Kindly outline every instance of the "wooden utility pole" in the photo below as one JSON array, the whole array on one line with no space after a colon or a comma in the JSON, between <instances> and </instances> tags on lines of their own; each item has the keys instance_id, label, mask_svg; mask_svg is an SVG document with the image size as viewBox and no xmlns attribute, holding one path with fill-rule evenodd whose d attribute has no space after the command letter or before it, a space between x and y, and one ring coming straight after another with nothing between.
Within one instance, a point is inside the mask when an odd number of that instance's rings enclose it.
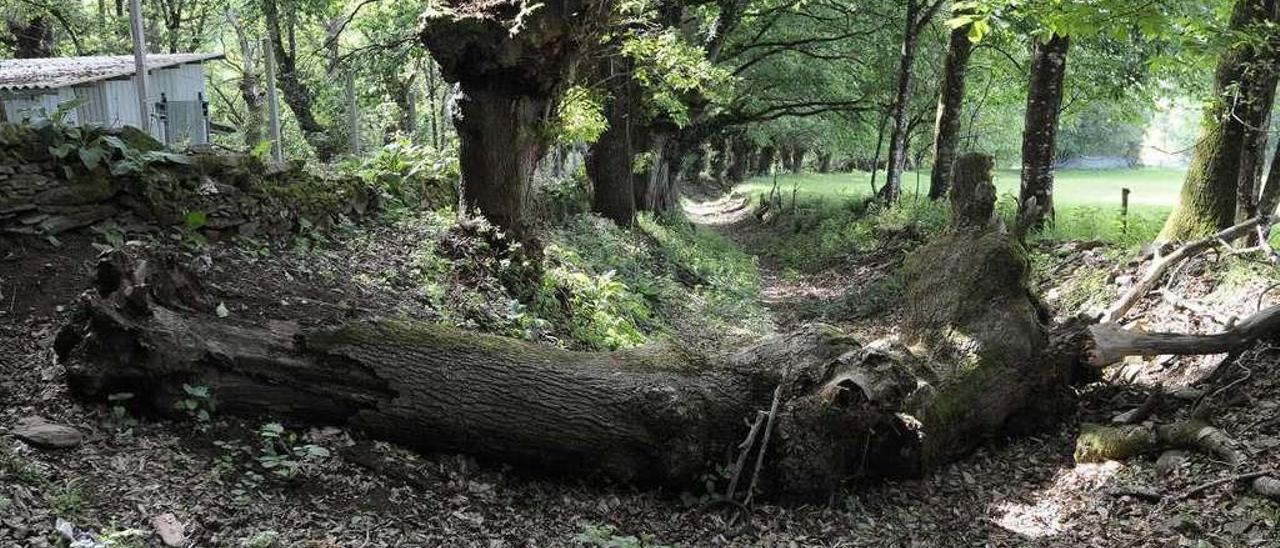
<instances>
[{"instance_id":1,"label":"wooden utility pole","mask_svg":"<svg viewBox=\"0 0 1280 548\"><path fill-rule=\"evenodd\" d=\"M140 0L130 0L130 24L135 62L136 77L135 79L136 91L138 98L141 129L149 134L154 135L152 131L149 103L147 95L146 45Z\"/></svg>"},{"instance_id":2,"label":"wooden utility pole","mask_svg":"<svg viewBox=\"0 0 1280 548\"><path fill-rule=\"evenodd\" d=\"M263 46L268 92L268 109L272 159L276 162L282 162L282 147L278 100L277 96L273 38L270 34L263 41Z\"/></svg>"}]
</instances>

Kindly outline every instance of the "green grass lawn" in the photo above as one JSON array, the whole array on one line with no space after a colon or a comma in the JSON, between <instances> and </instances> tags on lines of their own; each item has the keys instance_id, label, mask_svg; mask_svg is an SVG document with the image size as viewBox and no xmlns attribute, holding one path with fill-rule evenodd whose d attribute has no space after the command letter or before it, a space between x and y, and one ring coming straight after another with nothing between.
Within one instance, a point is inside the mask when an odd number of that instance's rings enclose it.
<instances>
[{"instance_id":1,"label":"green grass lawn","mask_svg":"<svg viewBox=\"0 0 1280 548\"><path fill-rule=\"evenodd\" d=\"M1156 236L1165 218L1176 201L1185 173L1183 169L1146 168L1131 170L1059 170L1056 175L1055 188L1056 226L1042 236L1053 239L1102 239L1118 243L1137 244L1148 242ZM818 200L835 204L865 197L871 194L870 174L865 172L856 173L783 175L777 177L779 189L789 205L793 190L801 203ZM999 170L994 177L1003 211L1012 211L1019 184L1018 170ZM927 192L929 172L908 172L903 179L904 200L916 200L916 191ZM770 191L773 185L773 177L755 177L738 186L738 191L754 197ZM1130 188L1130 214L1127 230L1120 223L1121 188ZM877 178L876 185L883 186L884 176L882 171Z\"/></svg>"}]
</instances>

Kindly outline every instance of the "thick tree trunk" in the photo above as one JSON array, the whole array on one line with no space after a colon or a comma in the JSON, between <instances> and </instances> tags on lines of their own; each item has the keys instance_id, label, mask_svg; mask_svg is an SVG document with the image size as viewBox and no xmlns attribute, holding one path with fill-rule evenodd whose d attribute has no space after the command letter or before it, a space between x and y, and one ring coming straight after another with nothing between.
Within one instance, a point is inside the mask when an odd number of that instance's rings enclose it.
<instances>
[{"instance_id":1,"label":"thick tree trunk","mask_svg":"<svg viewBox=\"0 0 1280 548\"><path fill-rule=\"evenodd\" d=\"M1249 124L1244 128L1245 134L1241 156L1237 195L1235 222L1241 222L1258 216L1262 172L1265 165L1268 137L1267 133L1273 104L1276 94L1277 79L1280 74L1270 62L1247 67L1245 77L1247 102L1237 107L1244 112L1243 117Z\"/></svg>"},{"instance_id":2,"label":"thick tree trunk","mask_svg":"<svg viewBox=\"0 0 1280 548\"><path fill-rule=\"evenodd\" d=\"M959 142L959 134L963 102L966 88L966 74L973 45L969 38L970 24L953 29L950 34L944 65L935 126L934 150L935 158L930 179L929 198L936 201L946 196L950 185Z\"/></svg>"},{"instance_id":3,"label":"thick tree trunk","mask_svg":"<svg viewBox=\"0 0 1280 548\"><path fill-rule=\"evenodd\" d=\"M460 138L459 157L461 175L459 213L465 215L480 215L495 225L515 233L521 233L527 228L524 213L532 176L549 143L540 125L547 118L551 105L547 99L488 89L465 90L456 85L451 100L451 118Z\"/></svg>"},{"instance_id":4,"label":"thick tree trunk","mask_svg":"<svg viewBox=\"0 0 1280 548\"><path fill-rule=\"evenodd\" d=\"M1205 108L1201 129L1178 203L1166 222L1160 236L1164 240L1186 240L1210 234L1232 225L1237 213L1237 196L1248 129L1261 124L1261 97L1251 96L1259 91L1259 86L1249 86L1248 70L1258 58L1258 54L1247 40L1234 44L1220 56L1214 79L1214 98ZM1276 0L1238 0L1233 10L1230 25L1231 32L1243 32L1246 28L1276 20Z\"/></svg>"},{"instance_id":5,"label":"thick tree trunk","mask_svg":"<svg viewBox=\"0 0 1280 548\"><path fill-rule=\"evenodd\" d=\"M1258 196L1258 213L1269 216L1274 215L1280 203L1280 160L1280 141L1278 137L1269 170Z\"/></svg>"},{"instance_id":6,"label":"thick tree trunk","mask_svg":"<svg viewBox=\"0 0 1280 548\"><path fill-rule=\"evenodd\" d=\"M744 181L747 175L751 170L753 157L757 148L748 138L741 136L736 136L730 139L731 150L731 154L727 170L727 177L730 182L737 183Z\"/></svg>"},{"instance_id":7,"label":"thick tree trunk","mask_svg":"<svg viewBox=\"0 0 1280 548\"><path fill-rule=\"evenodd\" d=\"M575 475L596 474L620 480L687 485L733 461L733 453L761 411L776 408L773 439L767 447L762 487L777 494L815 498L834 493L844 479L858 476L912 474L961 456L981 442L1042 419L1053 420L1062 394L1062 362L1039 357L1047 339L1025 287L1025 262L1002 234L986 232L935 245L908 269L908 293L919 300L908 309L913 337L937 342L930 329L962 329L987 351L965 365L927 362L888 342L862 346L830 329L817 327L768 338L739 351L701 355L665 345L612 353L579 353L413 321L362 319L338 326L305 329L290 323L255 324L216 315L198 280L171 259L145 265L114 255L100 265L96 292L54 342L75 393L105 401L110 394L129 392L152 411L170 413L188 385L207 386L220 413L343 425L418 449L461 452Z\"/></svg>"},{"instance_id":8,"label":"thick tree trunk","mask_svg":"<svg viewBox=\"0 0 1280 548\"><path fill-rule=\"evenodd\" d=\"M708 167L711 179L717 188L726 188L728 180L728 167L729 157L731 153L729 149L729 138L724 136L719 136L712 139L710 157L708 163Z\"/></svg>"},{"instance_id":9,"label":"thick tree trunk","mask_svg":"<svg viewBox=\"0 0 1280 548\"><path fill-rule=\"evenodd\" d=\"M818 164L817 168L820 173L830 173L832 170L832 161L833 153L824 151L818 154Z\"/></svg>"},{"instance_id":10,"label":"thick tree trunk","mask_svg":"<svg viewBox=\"0 0 1280 548\"><path fill-rule=\"evenodd\" d=\"M1032 48L1031 70L1022 146L1022 168L1019 198L1019 218L1025 220L1029 229L1037 230L1054 217L1053 189L1057 131L1062 102L1069 38L1055 34L1049 40L1035 39Z\"/></svg>"},{"instance_id":11,"label":"thick tree trunk","mask_svg":"<svg viewBox=\"0 0 1280 548\"><path fill-rule=\"evenodd\" d=\"M451 103L451 114L460 139L461 198L460 214L481 213L497 226L520 235L526 229L525 204L534 169L549 141L546 129L554 121L555 107L571 79L583 48L597 42L612 5L607 0L549 0L530 13L512 8L511 3L474 0L451 0L422 20L419 36L441 68L445 80L456 83Z\"/></svg>"},{"instance_id":12,"label":"thick tree trunk","mask_svg":"<svg viewBox=\"0 0 1280 548\"><path fill-rule=\"evenodd\" d=\"M992 181L992 171L995 160L990 156L978 153L971 153L962 156L954 162L954 184L949 192L951 205L953 228L966 230L991 228L995 222L996 190Z\"/></svg>"},{"instance_id":13,"label":"thick tree trunk","mask_svg":"<svg viewBox=\"0 0 1280 548\"><path fill-rule=\"evenodd\" d=\"M797 147L792 150L791 168L790 171L794 174L802 174L804 167L804 160L807 152L805 148L801 147Z\"/></svg>"},{"instance_id":14,"label":"thick tree trunk","mask_svg":"<svg viewBox=\"0 0 1280 548\"><path fill-rule=\"evenodd\" d=\"M654 140L654 164L648 173L648 178L639 204L642 210L664 215L673 212L678 206L679 181L685 162L683 145L674 137L664 133Z\"/></svg>"},{"instance_id":15,"label":"thick tree trunk","mask_svg":"<svg viewBox=\"0 0 1280 548\"><path fill-rule=\"evenodd\" d=\"M630 71L626 66L630 61L610 58L602 63L601 78L609 84L610 96L604 108L608 127L591 146L586 156L586 171L593 184L592 201L592 210L614 221L622 226L631 226L636 213L636 204L633 186L633 152L632 89Z\"/></svg>"}]
</instances>

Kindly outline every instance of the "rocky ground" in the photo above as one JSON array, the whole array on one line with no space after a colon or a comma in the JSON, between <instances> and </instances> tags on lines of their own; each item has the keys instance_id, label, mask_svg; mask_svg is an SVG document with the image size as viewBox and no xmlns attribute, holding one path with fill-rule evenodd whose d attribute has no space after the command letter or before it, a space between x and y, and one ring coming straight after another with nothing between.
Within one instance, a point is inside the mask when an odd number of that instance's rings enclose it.
<instances>
[{"instance_id":1,"label":"rocky ground","mask_svg":"<svg viewBox=\"0 0 1280 548\"><path fill-rule=\"evenodd\" d=\"M1080 391L1080 410L1058 430L993 446L918 480L852 486L827 504L789 507L757 503L746 516L734 516L715 504L704 486L690 486L686 492L643 490L580 478L547 478L454 455L418 455L344 431L236 420L220 415L193 390L189 421L132 416L120 405L87 404L71 398L50 346L88 280L95 249L88 234L52 243L28 240L0 246L0 390L0 459L0 546L66 546L72 536L83 546L360 546L861 546L894 547L1012 546L1280 546L1280 504L1253 496L1246 485L1229 482L1182 501L1175 498L1209 481L1280 464L1280 348L1260 345L1205 382L1217 360L1158 359L1132 362ZM232 315L323 321L384 311L414 312L414 296L371 278L397 268L416 235L376 230L358 241L342 240L305 254L211 246L186 256L203 267L211 291ZM1221 391L1214 423L1237 440L1249 459L1236 470L1199 453L1152 455L1123 463L1075 464L1071 456L1080 424L1104 422L1144 401L1146 388L1158 381L1171 390ZM1222 257L1208 257L1178 273L1170 288L1212 314L1195 313L1152 297L1130 316L1145 318L1146 327L1198 331L1220 330L1213 315L1242 315L1272 300L1267 267L1224 278ZM1046 243L1037 255L1040 288L1061 313L1106 302L1141 266L1102 245ZM891 275L894 257L872 256L840 270L796 277L765 269L766 296L783 325L819 317L804 301L823 302L857 292L871 279ZM731 234L758 229L729 201L692 210L692 218ZM32 416L75 431L49 431L64 448L42 448L17 438L30 433ZM892 314L847 325L864 338L892 334ZM1185 414L1191 403L1171 396L1153 419L1164 421Z\"/></svg>"}]
</instances>

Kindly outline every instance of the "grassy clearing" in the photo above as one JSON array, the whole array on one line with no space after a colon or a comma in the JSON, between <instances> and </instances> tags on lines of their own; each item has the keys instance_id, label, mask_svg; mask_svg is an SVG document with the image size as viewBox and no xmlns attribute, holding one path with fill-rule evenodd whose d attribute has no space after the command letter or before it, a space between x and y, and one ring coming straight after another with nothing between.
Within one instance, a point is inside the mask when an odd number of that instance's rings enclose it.
<instances>
[{"instance_id":1,"label":"grassy clearing","mask_svg":"<svg viewBox=\"0 0 1280 548\"><path fill-rule=\"evenodd\" d=\"M1098 239L1125 246L1138 245L1151 241L1158 233L1164 220L1176 201L1186 171L1178 169L1149 168L1133 170L1062 170L1057 173L1055 189L1057 216L1056 225L1039 237L1053 240ZM864 199L871 194L870 173L857 173L782 175L777 176L778 186L788 207L794 197L797 202L822 209ZM1016 207L1016 195L1019 182L1017 170L1000 170L995 178L1002 213L1009 215ZM928 185L929 172L908 172L904 177L904 208L915 210L928 208L916 191L924 192ZM774 180L770 177L756 177L745 182L736 189L753 197L771 191ZM1127 228L1120 220L1121 188L1131 189L1129 215ZM876 185L883 185L884 176L881 172Z\"/></svg>"}]
</instances>

